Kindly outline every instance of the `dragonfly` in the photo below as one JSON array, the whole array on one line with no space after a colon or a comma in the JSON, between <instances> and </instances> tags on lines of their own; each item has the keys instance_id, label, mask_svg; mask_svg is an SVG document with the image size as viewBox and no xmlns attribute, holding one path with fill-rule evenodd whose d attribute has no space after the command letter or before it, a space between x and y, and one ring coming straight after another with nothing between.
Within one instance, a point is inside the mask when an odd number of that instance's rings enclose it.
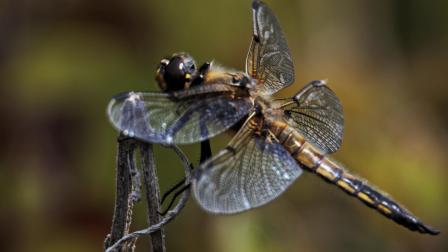
<instances>
[{"instance_id":1,"label":"dragonfly","mask_svg":"<svg viewBox=\"0 0 448 252\"><path fill-rule=\"evenodd\" d=\"M425 224L403 206L362 178L355 175L329 155L340 149L343 135L344 121L342 105L334 92L330 89L325 81L311 81L292 97L284 99L274 99L272 94L294 83L295 75L291 53L279 23L272 10L263 2L254 0L252 4L253 34L246 60L246 71L234 71L206 62L197 69L193 58L185 53L178 53L161 61L156 74L156 79L163 92L125 92L117 95L110 101L107 112L112 125L123 134L147 142L165 144L188 144L206 141L239 123L244 122L237 133L225 148L215 155L205 160L195 170L192 183L194 197L202 208L211 213L224 214L238 213L265 205L280 196L305 171L314 174L352 196L391 220L413 231L435 235L440 232Z\"/></svg>"}]
</instances>

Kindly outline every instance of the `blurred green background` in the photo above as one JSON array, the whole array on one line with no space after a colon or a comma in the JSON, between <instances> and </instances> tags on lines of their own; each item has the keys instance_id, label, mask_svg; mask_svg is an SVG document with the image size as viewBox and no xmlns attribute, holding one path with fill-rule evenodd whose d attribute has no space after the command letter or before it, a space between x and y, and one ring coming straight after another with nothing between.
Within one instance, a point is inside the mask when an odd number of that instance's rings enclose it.
<instances>
[{"instance_id":1,"label":"blurred green background","mask_svg":"<svg viewBox=\"0 0 448 252\"><path fill-rule=\"evenodd\" d=\"M428 224L442 230L442 234L436 237L411 232L386 219L312 174L305 174L282 196L269 205L243 214L231 216L213 216L201 210L192 198L182 213L166 230L168 251L448 251L447 187L448 97L447 73L448 67L448 2L443 0L381 0L375 1L271 0L267 2L277 15L283 28L292 52L296 68L296 84L279 93L279 97L291 95L309 81L315 79L327 79L343 104L346 123L343 147L335 156L354 171L392 195ZM178 51L186 51L195 57L198 63L211 59L235 69L243 69L245 57L251 36L251 19L250 0L133 1L41 0L2 0L0 5L0 189L2 202L0 208L0 246L2 251L99 251L110 228L113 209L116 135L104 113L110 97L119 92L130 90L157 90L153 73L161 58ZM171 152L156 147L156 156L162 188L166 189L182 176L182 169ZM137 206L133 229L145 227L144 204ZM198 145L182 146L194 162L198 160ZM228 134L211 141L215 152L230 138ZM147 251L147 240L141 239L137 251Z\"/></svg>"}]
</instances>

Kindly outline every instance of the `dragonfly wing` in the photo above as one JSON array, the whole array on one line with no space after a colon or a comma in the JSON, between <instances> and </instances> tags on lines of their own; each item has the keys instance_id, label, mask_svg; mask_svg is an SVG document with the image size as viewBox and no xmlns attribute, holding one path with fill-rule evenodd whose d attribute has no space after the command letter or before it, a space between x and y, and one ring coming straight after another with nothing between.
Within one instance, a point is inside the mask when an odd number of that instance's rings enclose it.
<instances>
[{"instance_id":1,"label":"dragonfly wing","mask_svg":"<svg viewBox=\"0 0 448 252\"><path fill-rule=\"evenodd\" d=\"M133 92L125 93L115 96L109 104L107 112L110 120L115 127L126 135L148 142L169 144L173 143L180 144L185 144L197 142L210 138L224 131L240 120L249 112L252 107L252 103L248 97L235 95L235 88L228 85L214 84L213 85L201 86L171 93L145 93Z\"/></svg>"},{"instance_id":2,"label":"dragonfly wing","mask_svg":"<svg viewBox=\"0 0 448 252\"><path fill-rule=\"evenodd\" d=\"M255 0L252 5L253 15L253 36L248 54L246 58L246 72L259 81L261 92L265 94L272 94L283 88L288 86L294 82L294 67L290 51L283 33L277 20L273 12L262 2Z\"/></svg>"},{"instance_id":3,"label":"dragonfly wing","mask_svg":"<svg viewBox=\"0 0 448 252\"><path fill-rule=\"evenodd\" d=\"M251 209L265 204L276 198L290 186L301 174L302 170L298 164L291 156L284 147L273 139L255 134L253 130L243 127L226 148L200 166L193 181L193 189L195 197L201 206L206 210L213 213L231 214Z\"/></svg>"},{"instance_id":4,"label":"dragonfly wing","mask_svg":"<svg viewBox=\"0 0 448 252\"><path fill-rule=\"evenodd\" d=\"M307 85L293 97L293 101L288 106L284 106L284 112L290 124L305 136L309 140L328 153L334 152L340 148L342 141L344 124L343 111L342 106L334 92L326 85L324 81L314 81Z\"/></svg>"}]
</instances>

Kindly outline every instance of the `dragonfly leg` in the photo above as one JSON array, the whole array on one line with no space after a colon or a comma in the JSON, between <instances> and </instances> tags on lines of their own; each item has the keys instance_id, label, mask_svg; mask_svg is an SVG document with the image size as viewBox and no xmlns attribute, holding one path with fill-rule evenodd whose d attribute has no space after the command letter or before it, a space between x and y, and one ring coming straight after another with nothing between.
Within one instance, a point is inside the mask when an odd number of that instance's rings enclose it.
<instances>
[{"instance_id":1,"label":"dragonfly leg","mask_svg":"<svg viewBox=\"0 0 448 252\"><path fill-rule=\"evenodd\" d=\"M201 141L201 147L200 160L200 164L204 162L204 161L208 159L212 156L210 142L207 138L207 140Z\"/></svg>"},{"instance_id":2,"label":"dragonfly leg","mask_svg":"<svg viewBox=\"0 0 448 252\"><path fill-rule=\"evenodd\" d=\"M185 185L179 190L175 193L167 208L165 208L167 209L161 212L158 213L163 216L171 209L171 208L178 196L182 194L184 191L190 187L190 184L186 184L188 185Z\"/></svg>"},{"instance_id":3,"label":"dragonfly leg","mask_svg":"<svg viewBox=\"0 0 448 252\"><path fill-rule=\"evenodd\" d=\"M206 75L209 70L211 66L211 64L210 62L206 62L198 69L198 73L197 75L193 80L191 84L191 87L195 86L200 85L202 84L204 80L204 76Z\"/></svg>"},{"instance_id":4,"label":"dragonfly leg","mask_svg":"<svg viewBox=\"0 0 448 252\"><path fill-rule=\"evenodd\" d=\"M166 199L172 192L176 190L185 183L185 176L183 179L178 182L165 192L164 193L161 200L161 204L163 204L163 203Z\"/></svg>"},{"instance_id":5,"label":"dragonfly leg","mask_svg":"<svg viewBox=\"0 0 448 252\"><path fill-rule=\"evenodd\" d=\"M162 197L161 202L163 204L169 195L175 192L173 198L170 202L166 210L158 214L164 215L167 213L179 195L190 186L189 184L185 185L185 178L182 179L182 180L178 182L164 193ZM201 141L201 145L200 162L201 163L208 159L212 156L210 143L209 140L203 140L205 141ZM184 185L181 189L176 192L175 191L181 186ZM194 168L191 164L191 169L195 169Z\"/></svg>"},{"instance_id":6,"label":"dragonfly leg","mask_svg":"<svg viewBox=\"0 0 448 252\"><path fill-rule=\"evenodd\" d=\"M185 177L182 178L182 179L165 192L164 193L161 199L161 205L165 201L168 196L185 183ZM190 162L190 169L193 170L194 168L192 164Z\"/></svg>"}]
</instances>

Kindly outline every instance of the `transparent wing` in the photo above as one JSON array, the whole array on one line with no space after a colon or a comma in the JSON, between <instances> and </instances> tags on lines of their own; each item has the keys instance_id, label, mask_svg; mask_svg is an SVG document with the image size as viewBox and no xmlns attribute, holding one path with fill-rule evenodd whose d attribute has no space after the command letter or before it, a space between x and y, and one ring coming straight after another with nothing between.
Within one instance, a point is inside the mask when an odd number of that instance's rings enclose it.
<instances>
[{"instance_id":1,"label":"transparent wing","mask_svg":"<svg viewBox=\"0 0 448 252\"><path fill-rule=\"evenodd\" d=\"M263 2L255 0L252 5L253 13L253 36L248 54L246 60L246 72L254 78L257 79L262 86L260 86L261 92L268 94L272 94L283 88L288 86L294 82L294 68L290 51L279 24L274 14Z\"/></svg>"},{"instance_id":2,"label":"transparent wing","mask_svg":"<svg viewBox=\"0 0 448 252\"><path fill-rule=\"evenodd\" d=\"M342 143L343 131L344 124L343 111L341 104L333 91L326 85L324 81L314 81L307 85L293 97L292 101L283 106L285 115L289 120L289 124L305 135L306 138L328 153L332 153L339 149Z\"/></svg>"},{"instance_id":3,"label":"transparent wing","mask_svg":"<svg viewBox=\"0 0 448 252\"><path fill-rule=\"evenodd\" d=\"M195 197L201 206L206 210L213 213L220 213L227 214L240 212L263 205L278 197L282 193L300 176L302 170L297 163L286 150L283 146L278 143L273 139L264 137L254 134L254 132L246 127L243 127L226 148L200 166L193 181L193 189Z\"/></svg>"},{"instance_id":4,"label":"transparent wing","mask_svg":"<svg viewBox=\"0 0 448 252\"><path fill-rule=\"evenodd\" d=\"M126 135L150 142L172 144L170 143L183 144L198 142L210 138L226 130L245 116L253 106L250 100L247 96L238 96L235 92L235 88L228 85L216 84L211 85L204 85L189 89L170 93L145 93L133 92L125 93L115 96L109 104L107 112L110 120L115 127Z\"/></svg>"}]
</instances>

